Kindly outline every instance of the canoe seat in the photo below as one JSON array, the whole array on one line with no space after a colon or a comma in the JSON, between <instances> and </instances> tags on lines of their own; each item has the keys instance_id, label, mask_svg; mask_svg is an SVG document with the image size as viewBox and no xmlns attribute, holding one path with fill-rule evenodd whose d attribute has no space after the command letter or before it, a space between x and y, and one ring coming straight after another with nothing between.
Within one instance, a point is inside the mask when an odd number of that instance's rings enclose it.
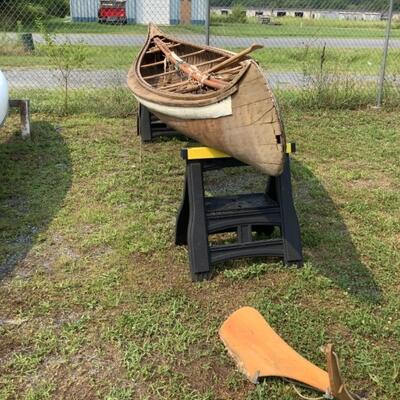
<instances>
[{"instance_id":1,"label":"canoe seat","mask_svg":"<svg viewBox=\"0 0 400 400\"><path fill-rule=\"evenodd\" d=\"M235 258L269 256L282 258L286 265L302 265L303 260L299 225L292 197L289 153L295 152L295 144L288 144L283 173L277 177L269 177L265 193L252 193L213 197L206 197L204 193L204 185L203 172L231 167L242 167L247 165L224 153L208 147L193 147L181 149L181 154L186 163L185 183L183 197L177 218L175 245L188 245L191 278L194 282L212 278L215 263ZM236 234L236 242L227 244L212 244L209 239L210 235L223 233Z\"/></svg>"}]
</instances>

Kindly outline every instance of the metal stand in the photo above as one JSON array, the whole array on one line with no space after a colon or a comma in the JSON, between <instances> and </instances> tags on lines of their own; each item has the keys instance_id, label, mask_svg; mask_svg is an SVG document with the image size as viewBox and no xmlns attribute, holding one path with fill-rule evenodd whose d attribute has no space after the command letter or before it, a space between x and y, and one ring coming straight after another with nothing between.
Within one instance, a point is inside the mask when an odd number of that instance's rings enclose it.
<instances>
[{"instance_id":1,"label":"metal stand","mask_svg":"<svg viewBox=\"0 0 400 400\"><path fill-rule=\"evenodd\" d=\"M154 139L161 136L167 136L171 137L182 136L174 130L170 128L156 117L152 114L151 114L147 108L139 104L139 107L137 117L137 133L141 138L142 142L150 142Z\"/></svg>"},{"instance_id":2,"label":"metal stand","mask_svg":"<svg viewBox=\"0 0 400 400\"><path fill-rule=\"evenodd\" d=\"M21 124L21 134L23 139L26 139L31 137L30 115L29 100L9 100L9 107L15 108L19 108L20 112Z\"/></svg>"},{"instance_id":3,"label":"metal stand","mask_svg":"<svg viewBox=\"0 0 400 400\"><path fill-rule=\"evenodd\" d=\"M244 257L267 256L281 257L286 265L296 264L300 266L303 262L300 229L292 197L290 166L290 157L286 155L283 173L279 176L270 178L265 193L257 193L218 197L204 197L204 191L203 172L228 167L238 167L246 165L230 157L210 159L191 159L187 152L191 149L185 149L181 152L186 160L186 172L184 192L182 202L178 213L176 227L176 245L188 245L191 277L193 281L199 281L211 278L216 263L231 259ZM208 235L222 232L237 232L237 243L220 245L210 245ZM280 234L278 238L268 238L275 228L279 228ZM260 240L254 240L254 233L263 233L264 238Z\"/></svg>"}]
</instances>

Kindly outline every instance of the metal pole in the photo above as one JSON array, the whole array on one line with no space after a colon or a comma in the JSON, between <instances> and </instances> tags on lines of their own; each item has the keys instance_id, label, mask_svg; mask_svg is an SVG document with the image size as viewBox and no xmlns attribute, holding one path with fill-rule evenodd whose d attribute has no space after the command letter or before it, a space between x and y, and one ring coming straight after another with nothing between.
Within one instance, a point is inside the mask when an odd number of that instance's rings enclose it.
<instances>
[{"instance_id":1,"label":"metal pole","mask_svg":"<svg viewBox=\"0 0 400 400\"><path fill-rule=\"evenodd\" d=\"M205 41L206 45L209 45L210 43L210 2L209 0L205 0L206 6L205 26L206 31L205 34Z\"/></svg>"},{"instance_id":2,"label":"metal pole","mask_svg":"<svg viewBox=\"0 0 400 400\"><path fill-rule=\"evenodd\" d=\"M393 14L393 0L390 0L388 15L388 17L385 34L385 38L383 55L380 74L378 87L377 102L376 106L381 107L383 95L386 69L387 59L389 44L392 18Z\"/></svg>"}]
</instances>

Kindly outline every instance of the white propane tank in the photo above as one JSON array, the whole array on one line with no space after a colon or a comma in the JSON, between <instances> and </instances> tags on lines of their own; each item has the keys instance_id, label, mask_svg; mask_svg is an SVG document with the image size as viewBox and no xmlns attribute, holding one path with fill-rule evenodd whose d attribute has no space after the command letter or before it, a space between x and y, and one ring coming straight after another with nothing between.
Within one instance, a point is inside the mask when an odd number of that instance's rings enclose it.
<instances>
[{"instance_id":1,"label":"white propane tank","mask_svg":"<svg viewBox=\"0 0 400 400\"><path fill-rule=\"evenodd\" d=\"M8 88L8 84L4 75L0 70L0 126L2 125L6 118L8 111L9 99Z\"/></svg>"}]
</instances>

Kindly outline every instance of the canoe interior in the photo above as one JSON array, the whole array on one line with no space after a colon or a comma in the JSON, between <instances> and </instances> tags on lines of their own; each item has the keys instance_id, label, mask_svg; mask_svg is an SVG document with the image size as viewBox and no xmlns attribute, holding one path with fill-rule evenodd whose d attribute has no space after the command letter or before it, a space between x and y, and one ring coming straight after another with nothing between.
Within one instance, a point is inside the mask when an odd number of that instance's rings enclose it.
<instances>
[{"instance_id":1,"label":"canoe interior","mask_svg":"<svg viewBox=\"0 0 400 400\"><path fill-rule=\"evenodd\" d=\"M223 89L216 90L189 79L188 76L181 72L176 70L175 66L166 60L164 55L151 39L143 56L140 63L140 74L143 80L154 89L160 90L164 92L175 93L180 93L201 94L218 91ZM184 61L197 67L201 72L205 72L212 67L232 57L229 53L219 52L203 47L177 41L164 37L158 36L170 49ZM246 66L240 62L236 62L216 73L211 76L227 82L232 82Z\"/></svg>"}]
</instances>

